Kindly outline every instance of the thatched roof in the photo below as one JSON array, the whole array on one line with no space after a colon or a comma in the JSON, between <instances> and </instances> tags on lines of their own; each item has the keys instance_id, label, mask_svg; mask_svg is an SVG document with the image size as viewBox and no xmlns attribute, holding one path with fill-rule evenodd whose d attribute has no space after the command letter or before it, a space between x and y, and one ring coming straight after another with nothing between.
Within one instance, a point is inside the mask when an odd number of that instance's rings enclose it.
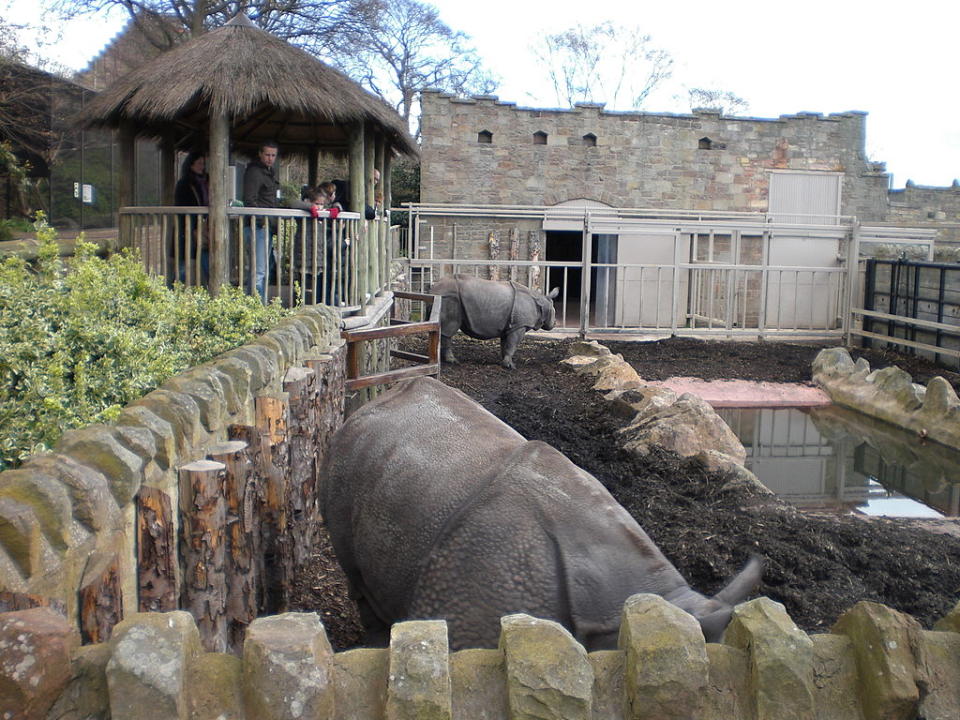
<instances>
[{"instance_id":1,"label":"thatched roof","mask_svg":"<svg viewBox=\"0 0 960 720\"><path fill-rule=\"evenodd\" d=\"M364 90L354 81L304 51L256 27L245 15L239 15L226 25L180 45L118 80L92 100L80 115L79 122L86 127L119 127L122 122L131 122L139 134L158 136L175 127L203 128L209 116L224 113L231 119L231 138L236 146L254 150L262 140L276 139L284 153L346 147L348 127L364 120L378 126L397 150L416 156L417 149L401 117L383 101Z\"/></svg>"}]
</instances>

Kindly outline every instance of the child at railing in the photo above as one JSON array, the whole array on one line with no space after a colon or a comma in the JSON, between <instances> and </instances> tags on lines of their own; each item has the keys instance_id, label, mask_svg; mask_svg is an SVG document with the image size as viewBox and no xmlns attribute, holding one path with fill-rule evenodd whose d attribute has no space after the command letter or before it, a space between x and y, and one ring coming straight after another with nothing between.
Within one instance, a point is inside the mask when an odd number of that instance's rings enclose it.
<instances>
[{"instance_id":1,"label":"child at railing","mask_svg":"<svg viewBox=\"0 0 960 720\"><path fill-rule=\"evenodd\" d=\"M294 271L295 279L307 277L303 288L304 302L309 303L323 302L334 305L338 304L339 292L336 286L341 284L342 272L346 265L346 250L349 240L344 239L339 243L334 242L336 236L345 237L342 228L336 228L332 222L325 222L319 213L326 211L331 221L337 219L342 208L336 200L336 187L331 183L324 183L314 188L307 188L304 193L304 200L296 206L309 211L314 220L307 222L303 242L298 238L294 240ZM323 256L317 255L316 274L314 268L315 247L322 243L324 251ZM320 296L326 275L327 287L322 300ZM327 231L318 232L322 221ZM305 253L301 250L304 242L307 248ZM334 249L339 244L338 252Z\"/></svg>"}]
</instances>

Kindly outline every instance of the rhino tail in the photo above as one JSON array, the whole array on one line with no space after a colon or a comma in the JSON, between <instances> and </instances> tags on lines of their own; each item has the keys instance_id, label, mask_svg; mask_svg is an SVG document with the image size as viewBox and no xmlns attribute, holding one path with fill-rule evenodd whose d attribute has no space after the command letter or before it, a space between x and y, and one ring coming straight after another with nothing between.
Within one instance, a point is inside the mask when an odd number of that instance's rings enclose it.
<instances>
[{"instance_id":1,"label":"rhino tail","mask_svg":"<svg viewBox=\"0 0 960 720\"><path fill-rule=\"evenodd\" d=\"M764 563L759 556L753 555L745 567L721 590L713 598L730 606L735 606L744 600L758 585L762 575Z\"/></svg>"}]
</instances>

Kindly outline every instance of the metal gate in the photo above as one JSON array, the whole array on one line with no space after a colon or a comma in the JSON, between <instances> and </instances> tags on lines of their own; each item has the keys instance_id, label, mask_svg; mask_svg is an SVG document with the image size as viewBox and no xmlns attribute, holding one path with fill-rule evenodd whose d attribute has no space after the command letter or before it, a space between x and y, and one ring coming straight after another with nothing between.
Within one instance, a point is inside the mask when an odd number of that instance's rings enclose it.
<instances>
[{"instance_id":1,"label":"metal gate","mask_svg":"<svg viewBox=\"0 0 960 720\"><path fill-rule=\"evenodd\" d=\"M580 222L581 250L579 261L545 260L543 219L548 211L555 221L558 209L509 206L470 208L459 206L418 206L411 213L411 289L426 293L432 280L453 271L493 279L509 279L545 291L558 286L560 293L557 303L558 330L584 335L605 333L833 337L845 334L851 284L848 262L852 222L838 225L774 223L768 215L747 213L699 213L581 208L564 208L568 218ZM530 259L521 259L520 242L526 241Z\"/></svg>"}]
</instances>

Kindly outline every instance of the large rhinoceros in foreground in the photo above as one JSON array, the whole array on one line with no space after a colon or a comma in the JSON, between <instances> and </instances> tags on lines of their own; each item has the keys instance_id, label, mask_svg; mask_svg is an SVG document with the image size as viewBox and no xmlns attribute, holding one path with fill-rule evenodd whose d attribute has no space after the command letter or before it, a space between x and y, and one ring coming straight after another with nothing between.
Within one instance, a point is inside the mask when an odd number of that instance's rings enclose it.
<instances>
[{"instance_id":1,"label":"large rhinoceros in foreground","mask_svg":"<svg viewBox=\"0 0 960 720\"><path fill-rule=\"evenodd\" d=\"M431 286L429 293L441 296L441 353L443 362L456 363L450 344L452 338L459 329L472 338L491 339L499 337L501 341L501 364L507 368L514 368L513 356L523 336L528 330L553 329L555 322L555 311L553 303L559 292L557 287L548 295L511 281L500 282L459 274L440 279Z\"/></svg>"},{"instance_id":2,"label":"large rhinoceros in foreground","mask_svg":"<svg viewBox=\"0 0 960 720\"><path fill-rule=\"evenodd\" d=\"M616 647L623 601L635 593L656 593L698 618L707 641L717 641L731 618L732 606L744 599L760 579L761 563L755 559L718 595L710 599L692 590L644 531L595 478L546 443L527 440L461 392L429 377L403 382L353 414L334 437L321 478L323 511L336 553L348 577L368 631L382 630L393 622L418 618L446 618L451 648L497 647L500 616L520 612L561 622L588 650Z\"/></svg>"}]
</instances>

